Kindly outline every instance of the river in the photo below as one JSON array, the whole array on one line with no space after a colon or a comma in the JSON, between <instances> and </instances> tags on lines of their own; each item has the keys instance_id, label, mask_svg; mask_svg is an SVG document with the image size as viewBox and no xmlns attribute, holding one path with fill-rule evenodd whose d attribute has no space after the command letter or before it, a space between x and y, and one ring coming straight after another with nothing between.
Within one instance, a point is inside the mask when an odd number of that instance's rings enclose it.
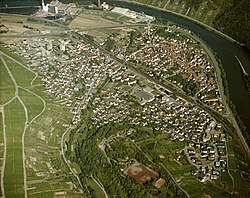
<instances>
[{"instance_id":1,"label":"river","mask_svg":"<svg viewBox=\"0 0 250 198\"><path fill-rule=\"evenodd\" d=\"M0 12L5 13L17 14L28 15L32 14L38 10L38 8L22 8L22 6L39 6L40 4L38 0L23 0L25 1L19 0L12 1L8 0L1 0L0 3ZM11 7L15 7L16 8L11 8ZM6 8L7 6L7 10ZM17 8L18 7L20 8Z\"/></svg>"},{"instance_id":2,"label":"river","mask_svg":"<svg viewBox=\"0 0 250 198\"><path fill-rule=\"evenodd\" d=\"M171 13L162 11L152 8L135 4L110 0L105 1L114 3L118 6L125 7L138 12L143 12L146 14L154 16L158 16L171 21L175 23L183 26L189 29L196 34L206 42L217 55L217 56L221 61L226 74L229 90L230 98L235 105L238 114L244 123L247 128L248 133L250 133L250 96L245 88L244 83L242 77L242 71L239 63L235 57L235 55L239 58L247 73L250 74L250 58L247 54L242 48L218 34L214 32L207 29L203 26L185 18ZM3 8L6 4L11 7L12 6L35 6L39 5L39 0L19 1L5 1L1 1L0 4ZM26 11L20 12L17 14L31 14L28 12L33 12L26 9ZM16 13L13 11L9 11L9 13ZM16 9L20 11L22 9Z\"/></svg>"},{"instance_id":3,"label":"river","mask_svg":"<svg viewBox=\"0 0 250 198\"><path fill-rule=\"evenodd\" d=\"M228 84L230 98L235 105L238 114L245 125L249 134L250 132L250 96L247 91L245 87L244 82L242 78L242 70L239 63L235 57L235 55L239 58L247 73L250 74L250 58L247 53L241 47L218 34L213 31L208 30L208 29L201 25L178 15L171 13L159 10L149 7L131 3L108 0L106 2L111 2L118 6L130 9L139 12L143 12L146 14L153 16L158 16L171 21L175 23L183 26L187 28L193 32L197 35L210 46L222 63L225 71Z\"/></svg>"}]
</instances>

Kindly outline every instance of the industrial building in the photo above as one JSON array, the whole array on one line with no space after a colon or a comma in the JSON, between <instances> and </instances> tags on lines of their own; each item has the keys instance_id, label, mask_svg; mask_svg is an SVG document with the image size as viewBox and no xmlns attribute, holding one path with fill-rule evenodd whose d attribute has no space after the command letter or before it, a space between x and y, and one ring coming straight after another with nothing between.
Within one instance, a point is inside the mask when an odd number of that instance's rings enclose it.
<instances>
[{"instance_id":1,"label":"industrial building","mask_svg":"<svg viewBox=\"0 0 250 198\"><path fill-rule=\"evenodd\" d=\"M48 11L52 13L57 14L58 12L58 8L62 3L57 0L53 0L49 5L48 7Z\"/></svg>"},{"instance_id":2,"label":"industrial building","mask_svg":"<svg viewBox=\"0 0 250 198\"><path fill-rule=\"evenodd\" d=\"M69 13L69 8L71 7L70 4L61 4L58 8L58 14L61 15L68 15Z\"/></svg>"},{"instance_id":3,"label":"industrial building","mask_svg":"<svg viewBox=\"0 0 250 198\"><path fill-rule=\"evenodd\" d=\"M43 1L42 4L43 11L55 14L55 15L59 15L63 16L64 15L68 15L70 14L70 10L73 4L64 4L61 2L57 0L52 0L50 4L47 4L46 7Z\"/></svg>"}]
</instances>

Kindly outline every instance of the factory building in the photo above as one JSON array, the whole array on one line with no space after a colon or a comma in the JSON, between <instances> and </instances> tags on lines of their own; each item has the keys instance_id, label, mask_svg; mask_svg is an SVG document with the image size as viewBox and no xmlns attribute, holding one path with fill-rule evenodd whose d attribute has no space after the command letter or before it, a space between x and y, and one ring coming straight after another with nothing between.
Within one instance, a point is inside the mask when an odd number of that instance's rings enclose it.
<instances>
[{"instance_id":1,"label":"factory building","mask_svg":"<svg viewBox=\"0 0 250 198\"><path fill-rule=\"evenodd\" d=\"M58 14L61 15L67 15L69 12L70 4L61 4L58 8Z\"/></svg>"},{"instance_id":2,"label":"factory building","mask_svg":"<svg viewBox=\"0 0 250 198\"><path fill-rule=\"evenodd\" d=\"M55 14L58 14L58 8L62 3L57 0L53 0L49 5L48 7L48 11Z\"/></svg>"},{"instance_id":3,"label":"factory building","mask_svg":"<svg viewBox=\"0 0 250 198\"><path fill-rule=\"evenodd\" d=\"M57 0L53 0L49 5L48 3L45 7L44 1L42 1L42 5L43 11L55 14L56 15L62 15L60 16L68 15L70 14L70 10L73 5L74 4L64 4Z\"/></svg>"}]
</instances>

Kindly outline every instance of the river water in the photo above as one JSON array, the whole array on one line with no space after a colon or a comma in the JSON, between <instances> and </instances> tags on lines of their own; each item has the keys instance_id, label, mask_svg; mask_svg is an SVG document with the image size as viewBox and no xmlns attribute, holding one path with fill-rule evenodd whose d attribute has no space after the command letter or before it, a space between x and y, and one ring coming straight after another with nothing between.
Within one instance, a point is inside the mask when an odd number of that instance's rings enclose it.
<instances>
[{"instance_id":1,"label":"river water","mask_svg":"<svg viewBox=\"0 0 250 198\"><path fill-rule=\"evenodd\" d=\"M158 16L171 21L175 23L183 26L189 29L196 34L206 42L217 55L217 56L222 62L226 75L229 89L230 99L232 100L236 107L237 112L247 128L248 133L250 133L250 96L245 88L244 83L242 77L242 71L240 65L235 57L235 55L239 58L247 73L250 74L250 58L247 54L242 48L218 34L212 31L210 31L203 26L189 20L185 18L168 12L165 12L155 9L144 6L129 3L125 2L121 2L110 0L105 1L114 3L118 6L125 7L138 12L143 12L146 14L154 16ZM19 1L14 1L0 0L0 6L3 7L7 4L9 7L14 6L35 6L39 5L39 0ZM10 9L8 12L10 13L25 14L30 14L34 12L33 10Z\"/></svg>"},{"instance_id":2,"label":"river water","mask_svg":"<svg viewBox=\"0 0 250 198\"><path fill-rule=\"evenodd\" d=\"M22 6L39 6L40 4L38 0L17 0L13 1L4 0L0 0L0 8L4 8L2 9L0 9L0 12L5 13L17 14L28 15L32 14L38 10L37 8L22 8ZM5 7L8 7L8 9L5 9ZM12 7L16 7L14 8L10 8ZM16 8L17 7L21 7L20 8Z\"/></svg>"}]
</instances>

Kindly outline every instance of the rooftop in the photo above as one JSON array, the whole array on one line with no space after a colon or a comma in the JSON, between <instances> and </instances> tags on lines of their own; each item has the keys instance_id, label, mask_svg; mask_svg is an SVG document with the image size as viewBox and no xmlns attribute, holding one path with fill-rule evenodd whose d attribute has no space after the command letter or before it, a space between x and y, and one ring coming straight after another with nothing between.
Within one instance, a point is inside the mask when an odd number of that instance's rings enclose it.
<instances>
[{"instance_id":1,"label":"rooftop","mask_svg":"<svg viewBox=\"0 0 250 198\"><path fill-rule=\"evenodd\" d=\"M140 103L142 104L146 104L144 103L150 102L154 100L154 98L153 94L147 92L138 88L139 87L135 87L132 92L132 94L140 99Z\"/></svg>"},{"instance_id":2,"label":"rooftop","mask_svg":"<svg viewBox=\"0 0 250 198\"><path fill-rule=\"evenodd\" d=\"M165 180L161 178L157 180L154 185L155 187L159 188L163 185L165 184Z\"/></svg>"},{"instance_id":3,"label":"rooftop","mask_svg":"<svg viewBox=\"0 0 250 198\"><path fill-rule=\"evenodd\" d=\"M54 0L50 2L52 3L48 4L51 6L55 6L60 3L58 0Z\"/></svg>"},{"instance_id":4,"label":"rooftop","mask_svg":"<svg viewBox=\"0 0 250 198\"><path fill-rule=\"evenodd\" d=\"M58 10L66 10L69 6L69 4L61 4L58 8Z\"/></svg>"}]
</instances>

